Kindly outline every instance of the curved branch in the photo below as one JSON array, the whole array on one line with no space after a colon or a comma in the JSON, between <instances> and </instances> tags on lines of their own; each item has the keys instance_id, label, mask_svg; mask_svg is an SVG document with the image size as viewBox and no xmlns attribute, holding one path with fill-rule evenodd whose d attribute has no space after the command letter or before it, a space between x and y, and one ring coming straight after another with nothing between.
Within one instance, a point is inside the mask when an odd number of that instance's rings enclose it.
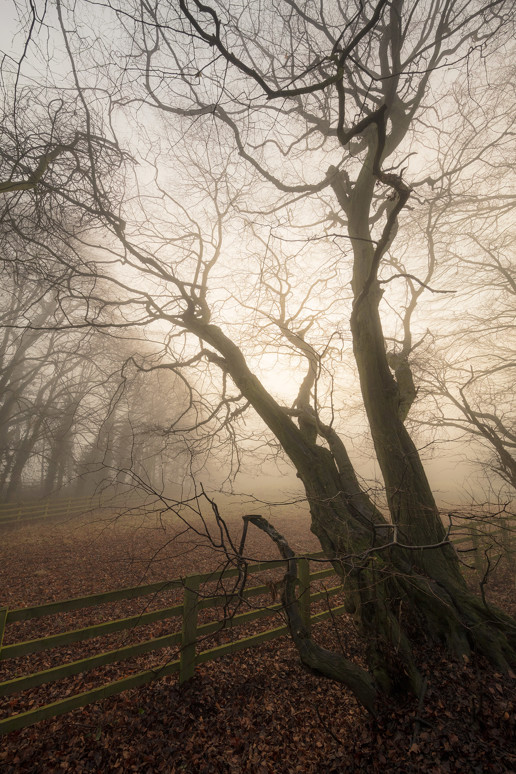
<instances>
[{"instance_id":1,"label":"curved branch","mask_svg":"<svg viewBox=\"0 0 516 774\"><path fill-rule=\"evenodd\" d=\"M248 515L243 517L244 521L250 522L263 531L275 542L283 559L287 560L287 571L284 577L283 603L286 611L291 635L303 664L316 671L346 685L355 695L358 701L373 715L375 714L375 705L377 693L374 681L369 673L343 657L316 644L312 639L302 619L295 591L297 576L297 561L294 553L283 536L261 515Z\"/></svg>"}]
</instances>

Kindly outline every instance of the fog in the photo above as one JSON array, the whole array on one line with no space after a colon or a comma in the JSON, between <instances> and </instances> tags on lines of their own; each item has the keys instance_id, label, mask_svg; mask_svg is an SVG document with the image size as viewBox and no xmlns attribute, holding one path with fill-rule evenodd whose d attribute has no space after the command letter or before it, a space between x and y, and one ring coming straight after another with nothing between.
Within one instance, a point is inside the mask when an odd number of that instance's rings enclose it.
<instances>
[{"instance_id":1,"label":"fog","mask_svg":"<svg viewBox=\"0 0 516 774\"><path fill-rule=\"evenodd\" d=\"M121 488L180 499L204 488L214 497L287 503L306 498L295 450L279 417L288 418L302 441L335 453L336 436L345 447L362 488L387 515L393 483L387 470L393 434L374 411L390 391L396 392L399 418L424 465L439 509L511 500L515 485L514 324L514 77L509 63L513 48L508 22L489 34L456 26L452 60L438 47L431 56L416 35L420 19L391 58L355 42L364 67L350 73L342 92L316 85L325 68L289 71L326 44L322 32L306 18L295 57L277 53L288 44L288 24L270 27L274 71L244 21L234 29L234 55L217 43L228 72L212 57L208 32L186 33L186 20L164 7L138 24L109 4L104 8L33 7L12 18L2 29L5 144L2 151L2 300L1 500L92 495ZM367 296L369 322L378 318L382 329L360 337L366 322L352 324ZM272 22L273 10L264 4L264 31ZM339 21L330 14L327 29L338 29ZM357 192L368 169L372 182ZM292 111L275 99L284 92ZM471 44L481 38L488 54ZM377 364L365 362L374 349Z\"/></svg>"}]
</instances>

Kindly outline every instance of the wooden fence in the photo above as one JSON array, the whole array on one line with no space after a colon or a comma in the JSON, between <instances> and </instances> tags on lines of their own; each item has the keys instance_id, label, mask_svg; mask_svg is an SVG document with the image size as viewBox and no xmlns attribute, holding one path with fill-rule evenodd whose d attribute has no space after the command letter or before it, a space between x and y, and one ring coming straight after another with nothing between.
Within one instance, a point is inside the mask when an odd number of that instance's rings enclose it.
<instances>
[{"instance_id":1,"label":"wooden fence","mask_svg":"<svg viewBox=\"0 0 516 774\"><path fill-rule=\"evenodd\" d=\"M168 647L178 646L179 658L152 669L139 672L64 699L0 720L0 734L25 727L47 718L51 718L129 689L138 687L160 677L179 672L179 681L183 682L194 676L194 666L285 635L289 629L284 625L198 652L196 646L200 639L223 630L232 630L254 621L272 616L281 610L280 603L254 608L248 612L201 624L197 623L199 611L225 606L231 601L245 600L270 593L270 584L247 588L238 594L205 596L200 593L201 585L237 577L241 570L232 568L220 573L208 573L107 592L30 607L14 609L0 608L0 662L57 647L174 618L181 618L181 630L162 636L121 647L9 680L0 683L0 696L8 696L45 684ZM4 629L11 624L89 607L156 594L172 589L183 589L183 603L40 638L2 646ZM511 523L507 522L500 528L499 522L479 522L469 520L454 528L454 541L459 551L471 552L479 577L483 578L490 551L505 553L514 569L516 549ZM343 590L341 585L315 593L311 592L311 584L335 574L333 567L311 573L309 559L324 560L324 554L320 553L297 558L300 608L306 625L343 613L343 605L311 615L311 603L336 594ZM251 574L286 566L284 561L279 560L248 565L246 572Z\"/></svg>"},{"instance_id":2,"label":"wooden fence","mask_svg":"<svg viewBox=\"0 0 516 774\"><path fill-rule=\"evenodd\" d=\"M480 580L494 568L500 558L504 558L511 572L516 574L516 526L508 514L497 515L491 517L487 515L483 517L462 517L454 521L451 533L452 540L463 560L475 569ZM467 562L470 555L471 561Z\"/></svg>"},{"instance_id":3,"label":"wooden fence","mask_svg":"<svg viewBox=\"0 0 516 774\"><path fill-rule=\"evenodd\" d=\"M14 526L52 517L60 517L64 519L70 516L92 513L101 509L107 511L127 512L131 514L142 513L159 512L162 508L162 501L158 498L153 502L135 493L105 491L95 496L73 497L42 500L36 500L14 503L0 503L0 527L10 525Z\"/></svg>"},{"instance_id":4,"label":"wooden fence","mask_svg":"<svg viewBox=\"0 0 516 774\"><path fill-rule=\"evenodd\" d=\"M152 669L142 671L67 698L0 720L0 735L62 714L129 689L141 686L157 678L179 672L179 681L183 682L193 677L195 665L286 635L289 627L284 625L198 652L196 646L199 639L224 630L231 630L282 611L281 603L253 609L248 612L203 624L198 624L198 612L223 606L231 600L237 601L270 593L270 584L247 588L238 594L203 597L199 592L201 584L238 577L240 569L232 568L218 574L209 573L168 581L128 588L30 607L14 609L0 608L0 661L39 652L56 647L173 618L182 618L181 631L112 650L12 679L0 683L0 696L11 695L103 666L171 646L179 646L179 658ZM174 606L39 638L2 646L3 630L10 624L111 602L131 599L159 593L174 588L183 588L183 603ZM343 590L341 585L311 593L311 583L336 574L333 567L310 573L309 559L325 560L321 553L298 558L299 599L302 616L307 626L345 611L343 605L311 615L311 603L333 596ZM248 565L246 572L250 574L286 566L285 562L280 560Z\"/></svg>"},{"instance_id":5,"label":"wooden fence","mask_svg":"<svg viewBox=\"0 0 516 774\"><path fill-rule=\"evenodd\" d=\"M80 498L70 498L47 500L39 500L15 503L0 504L0 527L25 522L30 522L55 516L60 516L65 518L69 516L87 512L99 506L99 500L89 496Z\"/></svg>"}]
</instances>

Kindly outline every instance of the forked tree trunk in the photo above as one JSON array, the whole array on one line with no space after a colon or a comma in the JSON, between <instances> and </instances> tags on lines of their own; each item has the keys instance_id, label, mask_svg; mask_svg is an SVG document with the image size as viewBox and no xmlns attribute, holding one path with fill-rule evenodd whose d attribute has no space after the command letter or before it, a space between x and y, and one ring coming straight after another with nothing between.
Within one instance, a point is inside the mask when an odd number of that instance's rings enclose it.
<instances>
[{"instance_id":1,"label":"forked tree trunk","mask_svg":"<svg viewBox=\"0 0 516 774\"><path fill-rule=\"evenodd\" d=\"M396 231L397 206L400 210L410 193L400 177L388 176L389 183L394 189L394 203L379 240L373 242L369 222L374 186L379 179L383 183L387 179L379 169L382 149L380 123L376 138L370 137L369 163L365 164L348 199L343 201L348 219L354 254L353 290L354 303L351 321L354 354L359 376L362 396L374 444L376 456L383 476L391 519L398 543L411 547L390 552L392 568L403 572L396 581L389 579L390 593L397 587L401 601L411 608L410 615L430 634L444 638L456 654L468 654L471 645L476 647L501 668L507 670L515 660L516 632L513 622L501 612L486 608L467 588L461 573L457 555L449 542L417 449L401 419L400 404L404 397L389 367L379 310L381 291L377 278L377 272L382 256ZM391 631L384 629L383 636L387 642L391 639Z\"/></svg>"},{"instance_id":2,"label":"forked tree trunk","mask_svg":"<svg viewBox=\"0 0 516 774\"><path fill-rule=\"evenodd\" d=\"M297 427L286 409L280 406L251 372L240 349L217 326L185 314L185 326L214 349L205 351L206 356L226 372L278 439L304 484L312 520L311 528L344 581L349 609L368 642L368 671L349 663L343 656L320 649L301 625L293 607L289 612L291 632L301 658L309 666L348 685L362 704L372 711L376 692L409 686L416 692L421 688L421 677L413 658L410 639L402 626L405 619L427 636L444 641L455 654L467 654L473 645L504 671L516 662L516 622L502 612L486 607L466 588L455 552L446 537L420 458L397 412L397 387L387 365L377 306L366 295L353 323L354 343L364 398L378 457L386 484L392 524L381 514L361 488L344 446L334 430L316 422L316 433L304 432L302 420Z\"/></svg>"}]
</instances>

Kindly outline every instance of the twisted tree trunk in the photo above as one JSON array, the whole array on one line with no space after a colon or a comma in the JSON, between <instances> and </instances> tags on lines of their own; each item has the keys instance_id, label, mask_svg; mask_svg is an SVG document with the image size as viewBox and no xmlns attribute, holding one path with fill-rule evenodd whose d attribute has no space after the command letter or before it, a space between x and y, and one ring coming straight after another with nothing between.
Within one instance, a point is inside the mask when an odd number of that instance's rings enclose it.
<instances>
[{"instance_id":1,"label":"twisted tree trunk","mask_svg":"<svg viewBox=\"0 0 516 774\"><path fill-rule=\"evenodd\" d=\"M360 486L342 441L332 429L316 422L317 434L306 433L302 421L297 427L284 408L277 403L249 369L239 348L216 326L192 317L184 319L189 329L215 350L206 350L205 355L227 372L281 443L304 485L312 519L311 528L344 582L348 608L368 642L368 672L348 663L343 657L318 648L295 616L291 620L291 631L303 663L348 685L362 704L372 711L376 692L409 686L418 693L422 683L400 613L426 636L445 641L453 653L466 654L473 645L504 670L516 662L516 622L499 611L486 607L468 590L460 572L457 556L447 537L416 450L396 411L396 385L385 362L385 370L371 384L367 380L371 370L376 376L378 363L367 348L360 350L364 340L371 341L371 326L364 313L373 311L366 302L358 318L356 347L379 460L385 476L392 516L392 524L380 513ZM316 443L322 437L329 448Z\"/></svg>"}]
</instances>

